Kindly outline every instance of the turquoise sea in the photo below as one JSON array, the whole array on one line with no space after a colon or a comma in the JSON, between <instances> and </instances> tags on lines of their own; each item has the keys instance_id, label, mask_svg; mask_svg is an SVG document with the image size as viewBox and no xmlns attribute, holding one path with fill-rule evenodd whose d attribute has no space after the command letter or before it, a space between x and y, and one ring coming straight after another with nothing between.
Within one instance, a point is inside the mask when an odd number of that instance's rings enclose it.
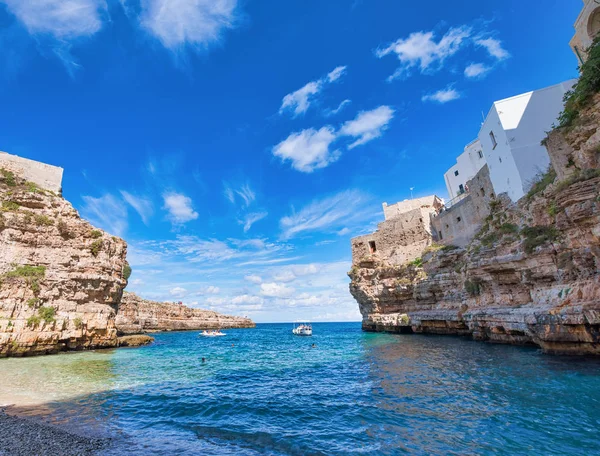
<instances>
[{"instance_id":1,"label":"turquoise sea","mask_svg":"<svg viewBox=\"0 0 600 456\"><path fill-rule=\"evenodd\" d=\"M14 385L2 397L41 399L49 403L42 410L54 420L83 432L114 437L114 444L105 454L315 455L478 454L511 455L600 454L600 359L551 357L534 348L493 345L453 337L362 333L359 323L315 323L313 338L293 337L289 324L259 324L256 329L226 331L227 337L203 338L196 332L158 333L154 345L140 348L58 355L38 358L0 360L3 385Z\"/></svg>"}]
</instances>

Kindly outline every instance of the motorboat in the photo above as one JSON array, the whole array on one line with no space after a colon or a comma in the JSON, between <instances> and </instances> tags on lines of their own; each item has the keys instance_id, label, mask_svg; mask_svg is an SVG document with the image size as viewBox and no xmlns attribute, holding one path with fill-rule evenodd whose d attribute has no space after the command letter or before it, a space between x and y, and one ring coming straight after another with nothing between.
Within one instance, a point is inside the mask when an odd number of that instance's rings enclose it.
<instances>
[{"instance_id":1,"label":"motorboat","mask_svg":"<svg viewBox=\"0 0 600 456\"><path fill-rule=\"evenodd\" d=\"M297 321L299 322L295 322L292 330L293 334L300 336L312 336L312 325L307 321Z\"/></svg>"},{"instance_id":2,"label":"motorboat","mask_svg":"<svg viewBox=\"0 0 600 456\"><path fill-rule=\"evenodd\" d=\"M205 337L216 337L225 336L227 335L219 330L204 330L198 335Z\"/></svg>"}]
</instances>

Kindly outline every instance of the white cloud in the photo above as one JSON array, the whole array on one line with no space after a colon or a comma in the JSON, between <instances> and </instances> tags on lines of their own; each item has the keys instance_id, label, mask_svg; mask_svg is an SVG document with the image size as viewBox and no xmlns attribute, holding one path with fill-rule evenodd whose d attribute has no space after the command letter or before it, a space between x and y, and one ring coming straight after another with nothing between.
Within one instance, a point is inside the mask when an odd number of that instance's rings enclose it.
<instances>
[{"instance_id":1,"label":"white cloud","mask_svg":"<svg viewBox=\"0 0 600 456\"><path fill-rule=\"evenodd\" d=\"M60 40L66 40L93 35L102 28L101 12L106 9L106 0L2 0L7 6L10 12L14 14L25 26L30 34L48 34Z\"/></svg>"},{"instance_id":2,"label":"white cloud","mask_svg":"<svg viewBox=\"0 0 600 456\"><path fill-rule=\"evenodd\" d=\"M504 60L510 57L509 52L505 50L502 46L502 42L496 39L492 38L488 38L484 39L478 39L475 41L476 45L483 47L487 50L490 55L498 60Z\"/></svg>"},{"instance_id":3,"label":"white cloud","mask_svg":"<svg viewBox=\"0 0 600 456\"><path fill-rule=\"evenodd\" d=\"M187 291L185 288L179 287L174 287L169 290L169 292L173 297L180 298L184 297Z\"/></svg>"},{"instance_id":4,"label":"white cloud","mask_svg":"<svg viewBox=\"0 0 600 456\"><path fill-rule=\"evenodd\" d=\"M147 225L150 217L153 215L153 205L151 200L142 197L138 197L131 194L125 191L120 191L121 195L128 204L133 207L140 216L145 224Z\"/></svg>"},{"instance_id":5,"label":"white cloud","mask_svg":"<svg viewBox=\"0 0 600 456\"><path fill-rule=\"evenodd\" d=\"M127 209L123 202L110 194L106 194L99 198L88 196L81 196L85 204L81 209L82 215L91 222L106 230L110 233L115 235L122 236L126 230L128 225L127 218Z\"/></svg>"},{"instance_id":6,"label":"white cloud","mask_svg":"<svg viewBox=\"0 0 600 456\"><path fill-rule=\"evenodd\" d=\"M231 303L234 305L248 305L246 304L255 305L262 305L264 301L262 297L251 295L245 294L236 296L231 299Z\"/></svg>"},{"instance_id":7,"label":"white cloud","mask_svg":"<svg viewBox=\"0 0 600 456\"><path fill-rule=\"evenodd\" d=\"M285 283L293 281L297 278L293 271L289 270L281 270L283 271L279 271L274 274L273 279L279 282L283 282Z\"/></svg>"},{"instance_id":8,"label":"white cloud","mask_svg":"<svg viewBox=\"0 0 600 456\"><path fill-rule=\"evenodd\" d=\"M464 73L467 78L481 78L491 70L491 68L481 63L471 63L465 68Z\"/></svg>"},{"instance_id":9,"label":"white cloud","mask_svg":"<svg viewBox=\"0 0 600 456\"><path fill-rule=\"evenodd\" d=\"M140 20L142 26L159 40L167 48L174 50L186 44L199 48L204 48L213 43L220 41L224 31L235 27L237 11L237 0L141 0L141 6L142 10Z\"/></svg>"},{"instance_id":10,"label":"white cloud","mask_svg":"<svg viewBox=\"0 0 600 456\"><path fill-rule=\"evenodd\" d=\"M142 243L143 252L140 252L140 248L135 249L136 258L147 258L148 262L161 262L161 258L176 257L188 264L195 263L194 268L198 267L197 263L219 263L234 259L243 259L264 261L278 255L288 251L290 247L284 244L267 242L263 239L246 239L242 240L229 238L225 240L213 239L203 239L196 236L184 235L178 235L175 239L164 241L146 241ZM287 258L277 258L278 261L287 261Z\"/></svg>"},{"instance_id":11,"label":"white cloud","mask_svg":"<svg viewBox=\"0 0 600 456\"><path fill-rule=\"evenodd\" d=\"M253 224L263 219L268 216L268 212L255 212L251 213L245 214L242 220L240 220L240 224L244 224L244 232L248 232Z\"/></svg>"},{"instance_id":12,"label":"white cloud","mask_svg":"<svg viewBox=\"0 0 600 456\"><path fill-rule=\"evenodd\" d=\"M216 286L212 286L212 285L206 288L205 292L211 294L217 294L220 292L220 288Z\"/></svg>"},{"instance_id":13,"label":"white cloud","mask_svg":"<svg viewBox=\"0 0 600 456\"><path fill-rule=\"evenodd\" d=\"M345 72L347 68L346 66L338 66L327 75L327 80L330 82L334 82L338 80Z\"/></svg>"},{"instance_id":14,"label":"white cloud","mask_svg":"<svg viewBox=\"0 0 600 456\"><path fill-rule=\"evenodd\" d=\"M252 283L259 284L262 282L262 278L260 276L253 274L249 274L251 275L247 275L243 278L248 281Z\"/></svg>"},{"instance_id":15,"label":"white cloud","mask_svg":"<svg viewBox=\"0 0 600 456\"><path fill-rule=\"evenodd\" d=\"M317 169L323 168L334 162L340 157L340 150L330 150L331 144L335 141L336 137L334 129L330 126L325 126L318 130L310 128L297 133L293 133L273 148L273 154L284 161L289 160L292 162L292 167L301 172L310 173Z\"/></svg>"},{"instance_id":16,"label":"white cloud","mask_svg":"<svg viewBox=\"0 0 600 456\"><path fill-rule=\"evenodd\" d=\"M233 204L235 203L236 199L236 194L242 201L242 205L246 207L253 203L256 199L256 195L255 191L251 188L249 183L244 184L237 188L233 188L228 182L223 182L224 188L224 193L226 198Z\"/></svg>"},{"instance_id":17,"label":"white cloud","mask_svg":"<svg viewBox=\"0 0 600 456\"><path fill-rule=\"evenodd\" d=\"M199 215L193 208L191 198L179 193L174 192L171 192L163 194L164 204L163 208L168 211L168 217L171 222L175 224L181 224L197 219Z\"/></svg>"},{"instance_id":18,"label":"white cloud","mask_svg":"<svg viewBox=\"0 0 600 456\"><path fill-rule=\"evenodd\" d=\"M352 231L349 228L345 227L344 227L336 233L337 235L342 236L349 234Z\"/></svg>"},{"instance_id":19,"label":"white cloud","mask_svg":"<svg viewBox=\"0 0 600 456\"><path fill-rule=\"evenodd\" d=\"M351 103L351 100L347 99L345 99L339 104L337 108L333 109L325 109L322 114L326 117L330 117L335 115L342 111L345 107Z\"/></svg>"},{"instance_id":20,"label":"white cloud","mask_svg":"<svg viewBox=\"0 0 600 456\"><path fill-rule=\"evenodd\" d=\"M345 122L341 128L339 134L358 138L347 148L351 149L359 145L361 145L381 136L384 130L386 130L394 115L394 110L388 106L383 105L370 111L362 111L358 113L357 117L353 120Z\"/></svg>"},{"instance_id":21,"label":"white cloud","mask_svg":"<svg viewBox=\"0 0 600 456\"><path fill-rule=\"evenodd\" d=\"M419 32L411 33L408 38L400 39L390 44L385 48L376 51L376 56L381 58L394 52L402 65L387 79L390 81L402 77L408 76L411 70L417 66L422 73L437 70L442 67L445 60L449 57L455 54L467 43L472 31L470 27L465 26L450 28L449 31L436 42L434 32Z\"/></svg>"},{"instance_id":22,"label":"white cloud","mask_svg":"<svg viewBox=\"0 0 600 456\"><path fill-rule=\"evenodd\" d=\"M442 104L461 98L461 94L452 87L448 87L437 91L423 96L422 99L423 102L429 101L436 102Z\"/></svg>"},{"instance_id":23,"label":"white cloud","mask_svg":"<svg viewBox=\"0 0 600 456\"><path fill-rule=\"evenodd\" d=\"M347 190L326 198L313 201L299 211L284 217L280 220L281 234L282 239L289 239L303 233L314 232L334 232L351 223L363 223L368 219L380 215L369 206L370 200L361 193L355 190Z\"/></svg>"},{"instance_id":24,"label":"white cloud","mask_svg":"<svg viewBox=\"0 0 600 456\"><path fill-rule=\"evenodd\" d=\"M320 93L327 84L332 83L340 79L345 72L347 66L338 66L324 77L315 81L311 81L301 88L293 92L288 94L283 98L281 106L279 110L280 114L288 110L293 111L294 117L304 113L308 110L316 95Z\"/></svg>"},{"instance_id":25,"label":"white cloud","mask_svg":"<svg viewBox=\"0 0 600 456\"><path fill-rule=\"evenodd\" d=\"M269 297L286 298L291 296L295 292L294 288L286 286L286 285L273 282L274 283L262 283L260 293L264 296Z\"/></svg>"}]
</instances>

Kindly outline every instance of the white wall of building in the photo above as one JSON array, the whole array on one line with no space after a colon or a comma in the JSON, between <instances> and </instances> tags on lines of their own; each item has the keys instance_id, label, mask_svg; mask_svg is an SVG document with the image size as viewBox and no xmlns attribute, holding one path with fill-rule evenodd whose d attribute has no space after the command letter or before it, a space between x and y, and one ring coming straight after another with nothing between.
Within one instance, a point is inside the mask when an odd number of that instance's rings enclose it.
<instances>
[{"instance_id":1,"label":"white wall of building","mask_svg":"<svg viewBox=\"0 0 600 456\"><path fill-rule=\"evenodd\" d=\"M563 108L563 97L576 81L572 80L560 84L495 102L480 131L479 137L489 169L491 180L497 195L506 191L513 201L517 201L527 192L538 175L546 171L550 163L549 155L541 142L552 128ZM496 142L494 146L490 133L494 135Z\"/></svg>"},{"instance_id":2,"label":"white wall of building","mask_svg":"<svg viewBox=\"0 0 600 456\"><path fill-rule=\"evenodd\" d=\"M457 157L457 163L448 170L444 176L449 198L452 199L458 196L461 192L461 184L465 190L466 182L474 177L477 173L486 163L485 156L482 152L482 147L478 138L467 145L464 149L463 153Z\"/></svg>"}]
</instances>

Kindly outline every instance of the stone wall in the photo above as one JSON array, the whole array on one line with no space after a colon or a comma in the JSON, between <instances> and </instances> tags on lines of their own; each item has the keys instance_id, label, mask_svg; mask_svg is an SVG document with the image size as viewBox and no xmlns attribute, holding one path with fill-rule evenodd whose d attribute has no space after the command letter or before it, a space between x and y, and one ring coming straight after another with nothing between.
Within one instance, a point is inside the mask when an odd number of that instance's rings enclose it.
<instances>
[{"instance_id":1,"label":"stone wall","mask_svg":"<svg viewBox=\"0 0 600 456\"><path fill-rule=\"evenodd\" d=\"M435 241L445 245L455 245L461 247L466 246L480 229L489 213L489 203L496 197L489 175L488 165L485 165L467 184L468 192L467 196L448 209L431 215L431 222Z\"/></svg>"},{"instance_id":2,"label":"stone wall","mask_svg":"<svg viewBox=\"0 0 600 456\"><path fill-rule=\"evenodd\" d=\"M63 168L58 167L13 155L0 151L0 167L13 172L24 180L32 182L43 189L49 190L60 195L62 188L62 184Z\"/></svg>"},{"instance_id":3,"label":"stone wall","mask_svg":"<svg viewBox=\"0 0 600 456\"><path fill-rule=\"evenodd\" d=\"M435 195L431 195L425 197L406 200L390 205L383 203L384 219L389 220L398 217L407 212L416 209L422 208L426 209L432 207L438 210L443 205L442 201Z\"/></svg>"},{"instance_id":4,"label":"stone wall","mask_svg":"<svg viewBox=\"0 0 600 456\"><path fill-rule=\"evenodd\" d=\"M402 214L398 214L393 218L380 223L376 232L351 239L353 264L357 264L367 258L374 257L387 263L400 265L419 257L424 248L431 244L431 234L429 218L434 207L419 207Z\"/></svg>"}]
</instances>

